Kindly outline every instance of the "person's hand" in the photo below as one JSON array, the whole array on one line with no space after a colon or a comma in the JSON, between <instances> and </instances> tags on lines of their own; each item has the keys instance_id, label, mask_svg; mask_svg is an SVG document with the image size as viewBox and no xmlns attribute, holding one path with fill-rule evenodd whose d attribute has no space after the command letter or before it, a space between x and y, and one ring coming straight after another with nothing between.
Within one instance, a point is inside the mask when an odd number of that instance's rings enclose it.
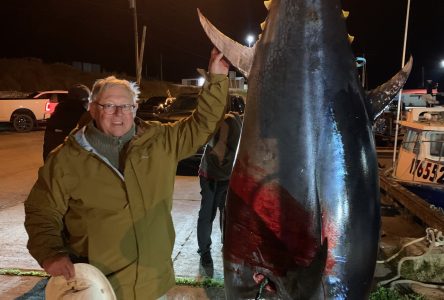
<instances>
[{"instance_id":1,"label":"person's hand","mask_svg":"<svg viewBox=\"0 0 444 300\"><path fill-rule=\"evenodd\" d=\"M268 279L262 274L258 273L254 273L253 276L253 280L259 285L265 284L265 290L267 290L269 292L276 292L276 290L273 284L272 283L268 283Z\"/></svg>"},{"instance_id":2,"label":"person's hand","mask_svg":"<svg viewBox=\"0 0 444 300\"><path fill-rule=\"evenodd\" d=\"M70 259L67 255L63 254L64 255L59 255L45 259L42 264L44 270L52 276L60 276L60 275L64 276L66 280L68 280L74 277L75 277L75 271L74 266Z\"/></svg>"},{"instance_id":3,"label":"person's hand","mask_svg":"<svg viewBox=\"0 0 444 300\"><path fill-rule=\"evenodd\" d=\"M211 53L208 70L210 74L222 74L227 75L228 73L229 68L229 64L223 57L223 53L220 52L217 48L213 48L211 52Z\"/></svg>"}]
</instances>

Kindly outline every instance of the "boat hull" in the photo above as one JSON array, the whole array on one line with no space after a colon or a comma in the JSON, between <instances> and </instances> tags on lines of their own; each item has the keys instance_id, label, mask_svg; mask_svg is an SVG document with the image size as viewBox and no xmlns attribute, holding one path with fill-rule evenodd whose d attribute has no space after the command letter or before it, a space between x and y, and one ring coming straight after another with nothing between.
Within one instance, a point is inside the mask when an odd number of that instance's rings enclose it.
<instances>
[{"instance_id":1,"label":"boat hull","mask_svg":"<svg viewBox=\"0 0 444 300\"><path fill-rule=\"evenodd\" d=\"M444 186L423 185L415 183L407 183L403 182L402 185L412 192L420 197L428 203L444 210Z\"/></svg>"}]
</instances>

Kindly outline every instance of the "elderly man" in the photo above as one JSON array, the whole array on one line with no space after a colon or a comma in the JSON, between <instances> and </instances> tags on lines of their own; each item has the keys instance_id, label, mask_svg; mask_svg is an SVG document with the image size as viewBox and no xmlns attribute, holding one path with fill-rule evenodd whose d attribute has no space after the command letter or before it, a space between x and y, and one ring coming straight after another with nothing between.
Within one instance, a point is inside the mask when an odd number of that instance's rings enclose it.
<instances>
[{"instance_id":1,"label":"elderly man","mask_svg":"<svg viewBox=\"0 0 444 300\"><path fill-rule=\"evenodd\" d=\"M208 77L200 95L197 108L191 116L173 124L134 121L139 91L135 84L112 77L99 80L93 86L89 111L93 119L88 125L70 134L65 144L51 153L45 164L39 171L39 176L25 204L26 217L25 226L29 236L28 248L31 254L51 276L63 275L67 280L75 276L73 262L88 262L101 270L111 282L118 299L157 299L163 297L175 282L171 257L175 236L171 213L174 178L178 161L194 153L211 135L222 118L226 104L228 85L228 65L217 50L213 49L210 60Z\"/></svg>"}]
</instances>

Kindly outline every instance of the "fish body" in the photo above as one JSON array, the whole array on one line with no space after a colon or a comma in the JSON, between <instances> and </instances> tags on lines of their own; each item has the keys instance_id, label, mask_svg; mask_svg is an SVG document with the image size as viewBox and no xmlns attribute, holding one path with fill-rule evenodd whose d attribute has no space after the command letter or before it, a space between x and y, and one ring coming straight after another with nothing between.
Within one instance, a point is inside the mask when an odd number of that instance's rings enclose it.
<instances>
[{"instance_id":1,"label":"fish body","mask_svg":"<svg viewBox=\"0 0 444 300\"><path fill-rule=\"evenodd\" d=\"M355 59L350 48L340 2L335 0L272 0L264 31L253 49L254 53L239 55L252 57L252 65L243 64L243 70L247 70L248 82L247 104L240 143L228 193L225 212L224 251L224 278L227 299L364 299L368 297L372 282L378 248L380 220L378 167L372 128L373 119L383 104L367 99L357 76ZM210 36L211 30L205 29L213 42L233 62L233 50L240 45L227 45ZM395 78L398 91L409 75L402 71L401 78Z\"/></svg>"}]
</instances>

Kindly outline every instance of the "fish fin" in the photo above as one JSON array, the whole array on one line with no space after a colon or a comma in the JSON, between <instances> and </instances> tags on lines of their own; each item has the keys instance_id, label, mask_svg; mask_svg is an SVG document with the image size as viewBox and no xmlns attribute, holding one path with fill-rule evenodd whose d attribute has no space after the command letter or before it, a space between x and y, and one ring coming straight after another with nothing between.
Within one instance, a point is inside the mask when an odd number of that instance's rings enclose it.
<instances>
[{"instance_id":1,"label":"fish fin","mask_svg":"<svg viewBox=\"0 0 444 300\"><path fill-rule=\"evenodd\" d=\"M249 47L242 45L231 39L218 30L200 11L201 10L197 9L201 25L209 38L216 48L224 54L225 58L247 78L251 69L252 64L255 50L255 44L253 47Z\"/></svg>"},{"instance_id":2,"label":"fish fin","mask_svg":"<svg viewBox=\"0 0 444 300\"><path fill-rule=\"evenodd\" d=\"M374 121L392 101L394 98L400 91L409 77L412 68L413 60L411 55L409 60L401 70L387 82L370 91L366 96L367 100L367 104L370 104L371 114L369 114L370 120Z\"/></svg>"},{"instance_id":3,"label":"fish fin","mask_svg":"<svg viewBox=\"0 0 444 300\"><path fill-rule=\"evenodd\" d=\"M291 294L298 295L297 299L326 299L322 282L323 282L324 273L327 262L328 252L328 248L329 244L327 238L325 238L319 248L318 251L311 264L306 268L299 270L296 280L289 286L285 287L291 291L294 287L296 290L292 291Z\"/></svg>"},{"instance_id":4,"label":"fish fin","mask_svg":"<svg viewBox=\"0 0 444 300\"><path fill-rule=\"evenodd\" d=\"M349 34L348 33L347 37L349 44L353 43L353 42L355 38L355 37Z\"/></svg>"}]
</instances>

